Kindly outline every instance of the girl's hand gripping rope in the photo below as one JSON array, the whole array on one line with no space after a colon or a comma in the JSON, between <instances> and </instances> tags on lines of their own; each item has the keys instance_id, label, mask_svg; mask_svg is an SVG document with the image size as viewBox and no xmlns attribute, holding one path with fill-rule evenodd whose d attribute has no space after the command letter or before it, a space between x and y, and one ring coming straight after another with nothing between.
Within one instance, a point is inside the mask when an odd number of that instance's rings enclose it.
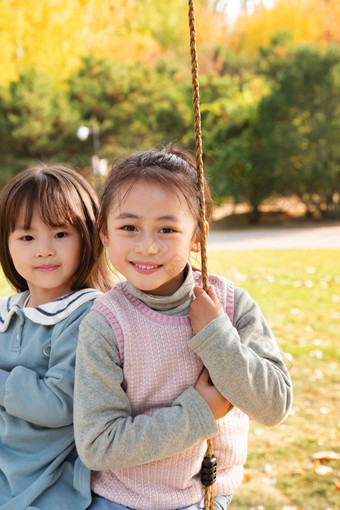
<instances>
[{"instance_id":1,"label":"girl's hand gripping rope","mask_svg":"<svg viewBox=\"0 0 340 510\"><path fill-rule=\"evenodd\" d=\"M217 297L213 286L209 286L208 294L200 287L194 287L194 293L196 298L191 305L190 317L193 330L196 335L212 321L224 313L222 305ZM232 410L233 405L226 399L222 395L213 385L210 378L208 370L204 368L196 384L195 388L205 400L209 406L216 421L223 417Z\"/></svg>"},{"instance_id":2,"label":"girl's hand gripping rope","mask_svg":"<svg viewBox=\"0 0 340 510\"><path fill-rule=\"evenodd\" d=\"M222 305L217 297L213 286L209 286L208 293L207 293L200 287L194 287L194 291L195 299L191 305L190 318L194 333L197 334L213 320L224 313Z\"/></svg>"}]
</instances>

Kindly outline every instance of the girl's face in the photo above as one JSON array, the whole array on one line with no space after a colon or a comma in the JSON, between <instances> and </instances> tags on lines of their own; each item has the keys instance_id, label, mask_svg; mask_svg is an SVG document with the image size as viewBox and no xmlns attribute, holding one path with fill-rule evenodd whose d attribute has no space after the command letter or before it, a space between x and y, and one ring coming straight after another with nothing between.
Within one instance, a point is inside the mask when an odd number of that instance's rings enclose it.
<instances>
[{"instance_id":1,"label":"girl's face","mask_svg":"<svg viewBox=\"0 0 340 510\"><path fill-rule=\"evenodd\" d=\"M29 229L24 229L24 208L17 220L14 230L8 237L9 249L14 266L20 275L26 279L31 295L28 303L30 307L35 307L70 293L73 277L79 267L82 244L80 233L70 224L56 228L46 225L42 220L38 210L34 210Z\"/></svg>"},{"instance_id":2,"label":"girl's face","mask_svg":"<svg viewBox=\"0 0 340 510\"><path fill-rule=\"evenodd\" d=\"M120 273L137 288L147 293L157 295L171 295L182 285L184 278L184 269L189 259L190 251L199 251L199 242L200 238L196 220L193 216L184 198L181 200L169 190L163 188L160 184L151 182L137 182L125 197L123 188L122 193L125 199L118 205L112 205L109 211L106 225L102 228L101 237L103 244L107 247L110 260L115 269Z\"/></svg>"}]
</instances>

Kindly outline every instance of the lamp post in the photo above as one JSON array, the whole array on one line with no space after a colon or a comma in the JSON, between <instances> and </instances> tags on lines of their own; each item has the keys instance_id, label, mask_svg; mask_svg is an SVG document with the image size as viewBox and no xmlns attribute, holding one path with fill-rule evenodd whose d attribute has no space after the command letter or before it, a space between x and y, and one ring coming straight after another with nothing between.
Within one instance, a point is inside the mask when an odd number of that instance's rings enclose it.
<instances>
[{"instance_id":1,"label":"lamp post","mask_svg":"<svg viewBox=\"0 0 340 510\"><path fill-rule=\"evenodd\" d=\"M78 130L77 129L77 134L78 138L82 141L86 141L89 135L92 134L93 150L93 154L91 160L92 167L92 171L95 176L107 176L107 163L106 159L100 159L99 153L100 149L99 134L99 127L97 126L87 127L89 126L80 126Z\"/></svg>"}]
</instances>

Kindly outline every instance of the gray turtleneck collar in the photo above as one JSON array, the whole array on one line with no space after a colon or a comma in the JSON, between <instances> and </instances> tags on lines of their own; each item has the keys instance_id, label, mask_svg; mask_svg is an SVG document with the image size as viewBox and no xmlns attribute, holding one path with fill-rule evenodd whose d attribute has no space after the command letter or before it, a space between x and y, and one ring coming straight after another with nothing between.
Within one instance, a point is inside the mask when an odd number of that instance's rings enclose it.
<instances>
[{"instance_id":1,"label":"gray turtleneck collar","mask_svg":"<svg viewBox=\"0 0 340 510\"><path fill-rule=\"evenodd\" d=\"M191 305L193 298L193 293L194 281L192 267L188 264L186 269L187 273L184 281L180 288L171 296L156 296L148 294L138 289L129 282L127 282L127 287L128 292L139 299L152 309L168 315L183 316L189 314Z\"/></svg>"}]
</instances>

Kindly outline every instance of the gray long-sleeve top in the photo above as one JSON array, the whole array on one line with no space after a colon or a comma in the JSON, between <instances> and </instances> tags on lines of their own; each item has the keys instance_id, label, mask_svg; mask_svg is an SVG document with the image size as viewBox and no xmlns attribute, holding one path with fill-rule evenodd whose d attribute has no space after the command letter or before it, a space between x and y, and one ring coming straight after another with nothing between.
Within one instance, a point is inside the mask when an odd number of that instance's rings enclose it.
<instances>
[{"instance_id":1,"label":"gray long-sleeve top","mask_svg":"<svg viewBox=\"0 0 340 510\"><path fill-rule=\"evenodd\" d=\"M216 423L207 403L193 387L188 388L174 401L171 407L158 409L152 416L140 415L132 418L130 403L122 387L123 373L117 341L110 325L98 311L92 309L81 323L76 363L74 422L76 443L81 460L92 470L127 468L163 459L192 447L196 442L218 434ZM234 326L226 313L211 322L189 341L189 346L199 356L206 367L215 386L225 398L255 421L267 426L278 424L287 417L292 401L292 383L274 337L258 306L244 289L235 287L234 306ZM191 267L182 286L171 297L150 296L128 284L127 290L151 308L169 315L188 315L193 298L194 281Z\"/></svg>"}]
</instances>

